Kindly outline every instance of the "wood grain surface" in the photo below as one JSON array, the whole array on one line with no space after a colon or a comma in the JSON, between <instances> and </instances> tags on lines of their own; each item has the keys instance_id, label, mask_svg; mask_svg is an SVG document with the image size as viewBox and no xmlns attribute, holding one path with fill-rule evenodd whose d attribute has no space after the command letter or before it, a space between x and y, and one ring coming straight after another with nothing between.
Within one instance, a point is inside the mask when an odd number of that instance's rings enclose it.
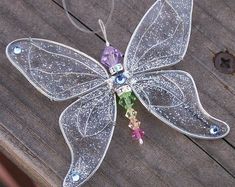
<instances>
[{"instance_id":1,"label":"wood grain surface","mask_svg":"<svg viewBox=\"0 0 235 187\"><path fill-rule=\"evenodd\" d=\"M195 186L231 187L235 185L235 74L221 74L214 68L213 59L215 54L226 49L235 55L235 0L194 0L193 22L191 38L186 56L182 62L172 67L172 69L180 69L190 72L195 80L203 106L211 114L227 122L231 128L230 134L221 140L211 141L194 139L179 133L169 127L149 113L138 101L136 105L142 125L146 133L144 146L140 146L132 142L129 130L127 126L128 122L121 107L118 107L118 116L116 129L108 152L100 168L95 174L84 186L109 187L117 186L124 187ZM61 186L70 164L70 152L59 129L58 120L60 114L73 100L62 102L52 102L41 94L10 64L5 55L5 48L8 43L18 38L27 37L37 37L56 41L78 49L99 60L104 44L101 35L83 33L73 27L66 17L63 10L61 0L0 0L0 7L0 149L3 153L20 167L41 186ZM124 52L135 28L144 14L155 0L117 0L115 4L115 9L110 23L107 28L109 42ZM76 19L88 28L94 30L98 29L97 18L106 20L110 10L110 0L68 0L69 9Z\"/></svg>"}]
</instances>

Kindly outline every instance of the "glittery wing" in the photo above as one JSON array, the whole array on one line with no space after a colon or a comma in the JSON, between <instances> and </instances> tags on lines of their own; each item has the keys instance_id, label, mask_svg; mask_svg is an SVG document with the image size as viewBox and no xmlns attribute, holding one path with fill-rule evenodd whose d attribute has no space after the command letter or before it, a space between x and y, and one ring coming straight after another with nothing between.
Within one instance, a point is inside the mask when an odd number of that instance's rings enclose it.
<instances>
[{"instance_id":1,"label":"glittery wing","mask_svg":"<svg viewBox=\"0 0 235 187\"><path fill-rule=\"evenodd\" d=\"M134 32L128 45L124 59L124 66L125 70L131 74L139 73L150 70L157 69L164 67L173 65L179 62L183 57L187 49L191 27L192 4L192 0L157 0L147 12L142 19Z\"/></svg>"},{"instance_id":2,"label":"glittery wing","mask_svg":"<svg viewBox=\"0 0 235 187\"><path fill-rule=\"evenodd\" d=\"M130 84L135 94L140 100L145 107L153 114L161 120L170 126L183 133L187 135L199 138L212 139L221 138L228 134L229 130L229 127L226 123L211 116L203 109L200 102L195 84L190 74L186 73L188 72L174 70L170 71L164 71L152 72L136 75L131 79Z\"/></svg>"},{"instance_id":3,"label":"glittery wing","mask_svg":"<svg viewBox=\"0 0 235 187\"><path fill-rule=\"evenodd\" d=\"M82 97L73 103L61 114L59 122L60 122L60 127L63 134L70 149L72 157L72 160L70 168L64 180L64 187L70 187L79 186L87 180L93 175L100 165L105 155L112 137L113 132L116 119L116 104L115 97L114 93L110 91L110 88L104 87L100 87L94 91Z\"/></svg>"},{"instance_id":4,"label":"glittery wing","mask_svg":"<svg viewBox=\"0 0 235 187\"><path fill-rule=\"evenodd\" d=\"M64 100L70 98L75 97L101 85L108 77L106 70L95 60L83 53L70 47L52 41L41 39L31 38L33 39L21 39L14 41L7 46L6 51L7 56L11 62L28 80L32 84L43 94L54 100Z\"/></svg>"}]
</instances>

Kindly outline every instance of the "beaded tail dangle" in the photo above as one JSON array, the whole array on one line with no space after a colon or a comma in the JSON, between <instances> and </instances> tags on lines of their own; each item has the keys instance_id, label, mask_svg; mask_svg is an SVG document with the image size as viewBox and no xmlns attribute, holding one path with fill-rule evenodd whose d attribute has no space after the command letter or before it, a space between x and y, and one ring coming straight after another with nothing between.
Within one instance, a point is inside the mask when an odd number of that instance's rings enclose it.
<instances>
[{"instance_id":1,"label":"beaded tail dangle","mask_svg":"<svg viewBox=\"0 0 235 187\"><path fill-rule=\"evenodd\" d=\"M110 74L112 75L114 82L117 86L115 90L119 99L119 100L118 104L122 106L126 111L126 112L125 116L130 120L128 125L132 130L132 138L137 141L141 144L143 144L143 140L144 132L140 127L141 122L136 118L138 112L133 109L134 102L136 98L129 85L125 84L127 78L123 72L124 70L122 63L123 58L123 54L117 49L111 46L107 39L107 36L105 27L102 21L103 20L99 20L99 23L104 36L106 42L106 46L103 52L101 59L101 63L108 69Z\"/></svg>"},{"instance_id":2,"label":"beaded tail dangle","mask_svg":"<svg viewBox=\"0 0 235 187\"><path fill-rule=\"evenodd\" d=\"M139 141L140 144L143 144L143 140L144 132L140 127L141 122L136 118L137 114L137 111L136 111L132 108L136 99L136 98L131 90L127 88L130 88L127 84L126 87L124 85L124 91L120 93L121 92L117 92L119 98L119 102L118 102L124 109L125 107L126 113L125 115L130 121L128 126L132 129L132 138Z\"/></svg>"}]
</instances>

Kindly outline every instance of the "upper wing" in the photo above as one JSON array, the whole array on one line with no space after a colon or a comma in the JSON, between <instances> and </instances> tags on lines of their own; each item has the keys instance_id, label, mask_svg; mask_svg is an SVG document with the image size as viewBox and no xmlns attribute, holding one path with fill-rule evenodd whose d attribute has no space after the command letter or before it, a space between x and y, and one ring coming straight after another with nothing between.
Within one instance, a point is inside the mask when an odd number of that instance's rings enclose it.
<instances>
[{"instance_id":1,"label":"upper wing","mask_svg":"<svg viewBox=\"0 0 235 187\"><path fill-rule=\"evenodd\" d=\"M60 127L63 134L70 149L72 157L72 161L68 172L64 180L64 187L68 187L79 186L87 180L93 175L100 165L105 155L112 137L113 132L116 119L116 106L115 95L111 92L109 88L102 86L94 91L82 97L64 110L60 117Z\"/></svg>"},{"instance_id":2,"label":"upper wing","mask_svg":"<svg viewBox=\"0 0 235 187\"><path fill-rule=\"evenodd\" d=\"M201 105L196 88L195 84L191 76L187 73L183 71L174 70L170 71L162 71L146 73L134 76L131 81L131 86L133 90L136 95L147 109L162 121L181 132L187 135L193 136L193 137L209 139L221 138L228 134L229 130L229 127L226 123L211 116L205 111Z\"/></svg>"},{"instance_id":3,"label":"upper wing","mask_svg":"<svg viewBox=\"0 0 235 187\"><path fill-rule=\"evenodd\" d=\"M186 52L189 40L190 33L191 29L191 22L192 8L193 4L192 0L157 0L147 12L142 19L134 32L128 45L124 59L124 65L125 69L131 74L138 73L149 70L156 69L167 66L174 65L182 59Z\"/></svg>"},{"instance_id":4,"label":"upper wing","mask_svg":"<svg viewBox=\"0 0 235 187\"><path fill-rule=\"evenodd\" d=\"M11 62L28 80L32 84L43 94L54 100L63 100L74 97L100 85L108 78L108 74L104 68L94 59L83 53L70 47L52 41L41 39L36 39L21 39L14 41L7 46L6 51L7 56Z\"/></svg>"}]
</instances>

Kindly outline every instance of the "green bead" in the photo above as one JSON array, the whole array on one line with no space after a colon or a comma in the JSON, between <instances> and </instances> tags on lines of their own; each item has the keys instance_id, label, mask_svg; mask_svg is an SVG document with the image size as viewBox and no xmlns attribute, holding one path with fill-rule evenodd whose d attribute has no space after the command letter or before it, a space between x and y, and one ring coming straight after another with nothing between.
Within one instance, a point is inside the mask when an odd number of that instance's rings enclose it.
<instances>
[{"instance_id":1,"label":"green bead","mask_svg":"<svg viewBox=\"0 0 235 187\"><path fill-rule=\"evenodd\" d=\"M132 108L133 104L134 106L134 100L135 102L136 98L132 93L133 92L126 92L119 96L120 100L119 99L119 104L127 110L127 109Z\"/></svg>"},{"instance_id":2,"label":"green bead","mask_svg":"<svg viewBox=\"0 0 235 187\"><path fill-rule=\"evenodd\" d=\"M135 118L136 118L137 113L138 112L133 109L133 108L129 108L128 110L127 108L127 111L125 115L126 117L130 119Z\"/></svg>"}]
</instances>

